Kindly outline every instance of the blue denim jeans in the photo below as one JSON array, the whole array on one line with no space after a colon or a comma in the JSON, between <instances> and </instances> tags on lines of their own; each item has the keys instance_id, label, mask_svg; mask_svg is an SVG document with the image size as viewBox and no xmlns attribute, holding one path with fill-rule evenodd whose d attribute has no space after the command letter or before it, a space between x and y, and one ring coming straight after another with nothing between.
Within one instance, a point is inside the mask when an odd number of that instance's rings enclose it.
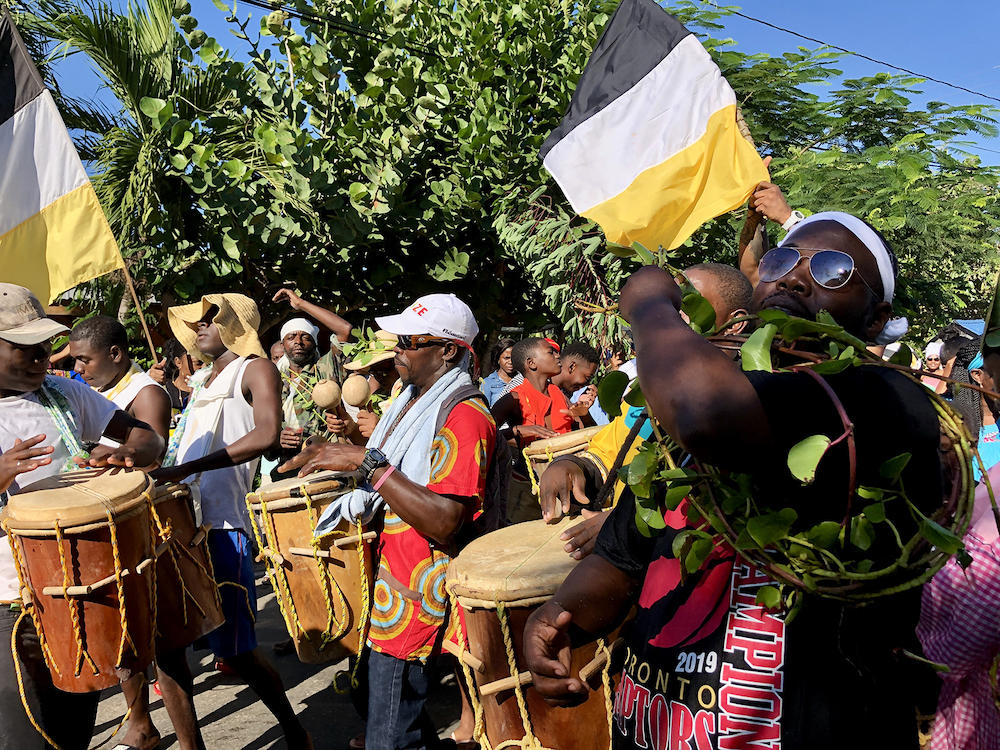
<instances>
[{"instance_id":1,"label":"blue denim jeans","mask_svg":"<svg viewBox=\"0 0 1000 750\"><path fill-rule=\"evenodd\" d=\"M432 721L424 709L434 667L433 659L424 664L414 661L405 661L366 648L367 668L359 671L367 678L367 718L365 742L367 750L434 750L442 746ZM443 747L454 747L450 742Z\"/></svg>"}]
</instances>

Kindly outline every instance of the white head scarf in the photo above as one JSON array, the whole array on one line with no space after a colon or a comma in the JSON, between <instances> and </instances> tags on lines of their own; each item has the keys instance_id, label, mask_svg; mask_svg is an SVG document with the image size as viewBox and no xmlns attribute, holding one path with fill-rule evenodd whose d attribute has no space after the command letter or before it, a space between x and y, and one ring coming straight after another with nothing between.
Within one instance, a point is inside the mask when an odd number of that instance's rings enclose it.
<instances>
[{"instance_id":1,"label":"white head scarf","mask_svg":"<svg viewBox=\"0 0 1000 750\"><path fill-rule=\"evenodd\" d=\"M282 342L287 334L298 332L306 333L312 336L313 340L318 343L319 328L308 320L304 318L295 318L287 321L282 327L280 331L280 338Z\"/></svg>"},{"instance_id":2,"label":"white head scarf","mask_svg":"<svg viewBox=\"0 0 1000 750\"><path fill-rule=\"evenodd\" d=\"M818 212L797 223L778 246L783 246L790 243L795 234L808 225L821 221L833 221L844 227L865 245L876 261L883 288L883 301L891 303L895 294L896 276L889 251L882 239L869 225L859 218L847 213L836 211ZM908 332L908 321L904 316L889 320L876 339L877 344L888 344L896 342Z\"/></svg>"},{"instance_id":3,"label":"white head scarf","mask_svg":"<svg viewBox=\"0 0 1000 750\"><path fill-rule=\"evenodd\" d=\"M925 352L925 358L934 357L940 358L943 346L943 342L939 341L934 341L927 345Z\"/></svg>"}]
</instances>

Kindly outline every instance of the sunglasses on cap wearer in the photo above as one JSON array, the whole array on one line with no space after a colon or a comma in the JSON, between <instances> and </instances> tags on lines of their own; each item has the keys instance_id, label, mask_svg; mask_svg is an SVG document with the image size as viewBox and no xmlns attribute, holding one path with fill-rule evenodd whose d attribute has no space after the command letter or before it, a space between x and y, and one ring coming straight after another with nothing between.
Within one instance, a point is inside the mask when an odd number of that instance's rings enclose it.
<instances>
[{"instance_id":1,"label":"sunglasses on cap wearer","mask_svg":"<svg viewBox=\"0 0 1000 750\"><path fill-rule=\"evenodd\" d=\"M414 350L431 346L441 345L442 346L454 341L452 339L428 335L397 335L398 342L397 347L403 350Z\"/></svg>"},{"instance_id":2,"label":"sunglasses on cap wearer","mask_svg":"<svg viewBox=\"0 0 1000 750\"><path fill-rule=\"evenodd\" d=\"M928 361L940 361L940 357L938 356L927 356L926 359Z\"/></svg>"},{"instance_id":3,"label":"sunglasses on cap wearer","mask_svg":"<svg viewBox=\"0 0 1000 750\"><path fill-rule=\"evenodd\" d=\"M758 268L759 280L765 282L775 282L787 275L805 258L812 278L822 288L833 290L845 287L857 270L852 256L842 251L830 249L820 249L810 256L804 256L796 246L784 245L773 249L767 252L760 261ZM880 296L858 272L858 277L876 296Z\"/></svg>"}]
</instances>

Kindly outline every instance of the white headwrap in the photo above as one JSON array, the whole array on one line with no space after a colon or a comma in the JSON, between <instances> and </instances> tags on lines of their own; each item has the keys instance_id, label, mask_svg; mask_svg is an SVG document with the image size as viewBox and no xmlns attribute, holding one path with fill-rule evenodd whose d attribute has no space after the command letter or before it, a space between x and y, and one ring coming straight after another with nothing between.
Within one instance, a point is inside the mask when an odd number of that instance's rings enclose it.
<instances>
[{"instance_id":1,"label":"white headwrap","mask_svg":"<svg viewBox=\"0 0 1000 750\"><path fill-rule=\"evenodd\" d=\"M844 227L865 245L876 261L883 288L883 301L892 303L894 297L896 277L888 248L876 232L867 224L857 217L847 213L836 211L828 211L814 214L796 224L778 246L789 244L793 236L803 228L819 221L833 221ZM904 317L890 319L876 339L877 344L888 344L897 341L908 332L908 320Z\"/></svg>"},{"instance_id":2,"label":"white headwrap","mask_svg":"<svg viewBox=\"0 0 1000 750\"><path fill-rule=\"evenodd\" d=\"M925 358L934 357L940 358L943 346L943 342L939 341L934 341L927 345L925 352Z\"/></svg>"},{"instance_id":3,"label":"white headwrap","mask_svg":"<svg viewBox=\"0 0 1000 750\"><path fill-rule=\"evenodd\" d=\"M291 333L300 332L306 333L312 336L313 340L318 343L319 328L308 320L304 318L294 318L286 322L282 327L280 331L280 339L284 340L285 336Z\"/></svg>"}]
</instances>

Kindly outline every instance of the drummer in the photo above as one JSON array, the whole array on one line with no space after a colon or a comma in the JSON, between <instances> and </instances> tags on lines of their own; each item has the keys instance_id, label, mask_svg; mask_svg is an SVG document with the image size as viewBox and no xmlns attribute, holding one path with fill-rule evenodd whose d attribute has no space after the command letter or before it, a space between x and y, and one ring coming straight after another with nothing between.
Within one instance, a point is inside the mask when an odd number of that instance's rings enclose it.
<instances>
[{"instance_id":1,"label":"drummer","mask_svg":"<svg viewBox=\"0 0 1000 750\"><path fill-rule=\"evenodd\" d=\"M276 367L265 356L258 337L259 314L255 303L243 294L208 294L198 303L170 308L168 318L173 333L189 353L209 363L191 380L194 390L180 422L171 439L163 467L152 474L161 481L185 481L198 487L203 522L211 527L208 538L214 573L219 584L226 622L194 645L199 648L205 645L240 675L279 721L290 750L312 750L312 741L288 701L280 676L258 649L255 629L256 595L250 539L249 512L244 499L251 490L260 456L277 443L281 427L280 378Z\"/></svg>"},{"instance_id":2,"label":"drummer","mask_svg":"<svg viewBox=\"0 0 1000 750\"><path fill-rule=\"evenodd\" d=\"M538 439L546 439L571 432L576 426L569 401L563 391L551 381L562 372L563 368L559 351L547 338L531 337L519 341L513 346L511 356L515 369L524 376L522 381L493 405L491 411L497 425L506 425L501 434L514 447L514 458L507 505L507 519L513 523L540 518L542 513L529 476L531 468L526 465L521 453L522 449Z\"/></svg>"},{"instance_id":3,"label":"drummer","mask_svg":"<svg viewBox=\"0 0 1000 750\"><path fill-rule=\"evenodd\" d=\"M914 634L920 599L919 587L854 609L820 597L808 597L793 623L785 624L783 612L767 611L755 604L755 592L770 580L753 566L719 548L698 571L681 576L670 544L686 523L683 513L668 513L668 527L652 539L641 535L636 524L634 497L626 491L602 529L594 552L578 565L554 597L533 615L525 630L526 657L537 690L552 701L573 703L585 696L589 688L571 675L560 648L607 632L637 600L638 609L615 707L615 748L643 747L668 717L678 736L672 747L694 744L695 733L714 746L775 746L816 749L855 747L859 750L914 747L914 711L920 669L898 655L904 650L920 654ZM821 461L815 483L804 486L790 475L786 464L789 448L814 433L841 435L845 427L826 390L804 373L743 372L679 318L680 293L672 278L656 267L635 272L622 292L620 307L635 335L640 382L652 413L665 431L698 458L716 467L750 473L760 495L783 497L801 514L843 517L848 467L848 447L838 444ZM751 310L776 309L810 320L826 309L848 332L864 340L885 342L905 331L905 321L890 320L897 271L889 246L869 225L850 215L825 211L800 223L780 247L763 256ZM912 504L928 515L943 502L938 417L924 387L894 370L869 365L824 378L846 410L856 440L858 485L878 484L881 464L906 452L912 456L901 476ZM897 524L914 525L905 506L886 508Z\"/></svg>"},{"instance_id":4,"label":"drummer","mask_svg":"<svg viewBox=\"0 0 1000 750\"><path fill-rule=\"evenodd\" d=\"M52 338L70 330L47 317L40 302L27 288L0 282L0 489L15 494L28 484L78 466L147 466L156 463L163 454L164 441L157 433L85 385L70 379L46 376ZM100 693L69 694L53 687L38 644L31 618L25 618L20 625L19 657L23 665L24 690L33 718L65 750L86 750L93 732ZM10 648L0 650L0 747L33 750L48 748L22 707ZM9 543L0 542L0 640L8 644L21 606L18 578ZM102 437L110 438L116 445L96 445Z\"/></svg>"},{"instance_id":5,"label":"drummer","mask_svg":"<svg viewBox=\"0 0 1000 750\"><path fill-rule=\"evenodd\" d=\"M361 471L366 485L345 498L338 517L322 516L317 533L346 518L381 516L384 528L378 542L380 561L367 647L362 658L367 660L367 683L360 691L359 708L367 722L365 744L368 750L395 750L399 748L437 748L440 740L424 707L450 612L443 584L456 534L465 522L470 522L486 497L496 439L496 428L483 395L473 384L467 369L478 327L470 307L453 295L435 294L423 296L398 315L376 319L378 326L398 336L394 362L405 387L375 428L367 447L327 443L309 445L283 468L300 468L302 477L317 470Z\"/></svg>"},{"instance_id":6,"label":"drummer","mask_svg":"<svg viewBox=\"0 0 1000 750\"><path fill-rule=\"evenodd\" d=\"M69 337L69 350L75 361L75 371L81 375L86 383L133 417L148 424L166 441L171 419L171 402L166 390L134 363L130 357L127 332L120 322L108 316L96 316L82 321L75 326ZM193 697L193 681L184 649L173 653L157 655L157 674L163 699L182 750L195 750L203 745L197 726ZM151 718L149 708L149 687L143 675L136 674L121 685L127 705L131 707L127 730L120 744L126 747L144 749L158 746L161 737Z\"/></svg>"},{"instance_id":7,"label":"drummer","mask_svg":"<svg viewBox=\"0 0 1000 750\"><path fill-rule=\"evenodd\" d=\"M547 468L539 480L539 495L543 518L551 522L569 512L571 498L583 506L584 521L562 533L566 542L566 551L576 559L581 559L592 551L600 529L609 513L588 507L607 477L637 420L645 420L645 408L623 405L625 411L590 440L586 453L556 458ZM744 274L736 268L716 263L697 264L684 271L684 275L697 291L711 303L716 312L716 328L720 329L730 321L747 315L754 289ZM652 435L652 427L645 422L627 450L621 465L627 465L636 454L643 441ZM725 329L725 335L738 335L745 327L745 320ZM620 480L615 487L614 501L620 496L625 486Z\"/></svg>"}]
</instances>

